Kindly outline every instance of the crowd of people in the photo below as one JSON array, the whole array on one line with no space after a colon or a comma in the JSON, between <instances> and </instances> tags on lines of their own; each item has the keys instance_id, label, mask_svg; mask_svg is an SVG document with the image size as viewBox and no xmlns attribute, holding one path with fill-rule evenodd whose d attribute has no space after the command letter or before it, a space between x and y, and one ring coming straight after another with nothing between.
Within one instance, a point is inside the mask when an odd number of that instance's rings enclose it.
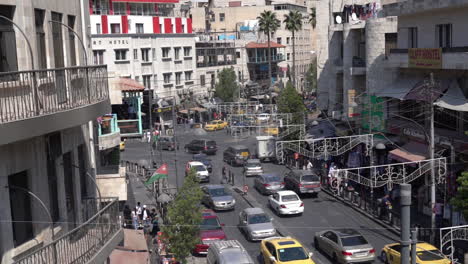
<instances>
[{"instance_id":1,"label":"crowd of people","mask_svg":"<svg viewBox=\"0 0 468 264\"><path fill-rule=\"evenodd\" d=\"M145 232L145 234L150 234L153 238L159 230L158 216L154 207L150 211L145 204L142 206L140 202L137 202L137 205L132 209L126 204L123 212L124 216L124 228L132 228L136 230L143 229Z\"/></svg>"}]
</instances>

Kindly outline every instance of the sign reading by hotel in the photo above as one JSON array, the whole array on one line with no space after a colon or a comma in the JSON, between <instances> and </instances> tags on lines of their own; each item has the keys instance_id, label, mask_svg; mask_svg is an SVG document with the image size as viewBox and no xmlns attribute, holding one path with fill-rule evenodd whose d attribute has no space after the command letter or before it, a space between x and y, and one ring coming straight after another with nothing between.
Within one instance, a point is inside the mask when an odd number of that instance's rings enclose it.
<instances>
[{"instance_id":1,"label":"sign reading by hotel","mask_svg":"<svg viewBox=\"0 0 468 264\"><path fill-rule=\"evenodd\" d=\"M409 48L408 51L408 64L410 68L419 68L434 69L438 69L442 68L442 48Z\"/></svg>"}]
</instances>

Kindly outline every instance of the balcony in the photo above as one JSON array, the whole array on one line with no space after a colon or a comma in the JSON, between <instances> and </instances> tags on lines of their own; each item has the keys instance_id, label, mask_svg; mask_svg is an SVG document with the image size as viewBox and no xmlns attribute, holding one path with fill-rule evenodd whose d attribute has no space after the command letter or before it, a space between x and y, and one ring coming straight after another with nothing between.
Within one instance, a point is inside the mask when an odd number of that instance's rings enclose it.
<instances>
[{"instance_id":1,"label":"balcony","mask_svg":"<svg viewBox=\"0 0 468 264\"><path fill-rule=\"evenodd\" d=\"M6 144L84 124L110 111L107 71L107 66L75 67L28 71L0 73L0 124L2 128L2 137L0 137L0 145Z\"/></svg>"},{"instance_id":2,"label":"balcony","mask_svg":"<svg viewBox=\"0 0 468 264\"><path fill-rule=\"evenodd\" d=\"M429 1L417 0L406 0L390 4L382 5L386 16L393 16L410 15L419 13L430 12L435 12L438 10L450 8L459 8L464 6L468 6L468 0L449 0L451 1L443 0L433 0Z\"/></svg>"},{"instance_id":3,"label":"balcony","mask_svg":"<svg viewBox=\"0 0 468 264\"><path fill-rule=\"evenodd\" d=\"M248 60L249 63L268 63L268 56L258 56L254 57L249 57ZM284 58L283 54L279 54L271 56L271 62L277 62L284 61Z\"/></svg>"},{"instance_id":4,"label":"balcony","mask_svg":"<svg viewBox=\"0 0 468 264\"><path fill-rule=\"evenodd\" d=\"M119 203L117 198L103 198L103 208L97 212L97 200L87 201L84 205L87 214L85 216L86 222L48 244L21 258L15 261L14 264L30 264L28 263L41 264L59 263L61 264L84 263L104 263L111 252L123 239L123 231L119 219ZM87 215L91 215L88 219Z\"/></svg>"},{"instance_id":5,"label":"balcony","mask_svg":"<svg viewBox=\"0 0 468 264\"><path fill-rule=\"evenodd\" d=\"M350 67L350 75L355 76L365 75L366 73L366 68L365 61L364 59L360 57L354 56L352 62L352 67Z\"/></svg>"},{"instance_id":6,"label":"balcony","mask_svg":"<svg viewBox=\"0 0 468 264\"><path fill-rule=\"evenodd\" d=\"M99 119L98 126L99 146L99 150L110 149L119 146L120 142L120 129L118 125L117 118L117 114L112 114L110 115L106 115Z\"/></svg>"},{"instance_id":7,"label":"balcony","mask_svg":"<svg viewBox=\"0 0 468 264\"><path fill-rule=\"evenodd\" d=\"M464 47L442 48L441 64L442 66L433 67L433 68L446 69L455 69L468 70L468 46ZM409 63L408 49L391 49L388 58L387 67L393 68L397 67L402 68L410 68Z\"/></svg>"}]
</instances>

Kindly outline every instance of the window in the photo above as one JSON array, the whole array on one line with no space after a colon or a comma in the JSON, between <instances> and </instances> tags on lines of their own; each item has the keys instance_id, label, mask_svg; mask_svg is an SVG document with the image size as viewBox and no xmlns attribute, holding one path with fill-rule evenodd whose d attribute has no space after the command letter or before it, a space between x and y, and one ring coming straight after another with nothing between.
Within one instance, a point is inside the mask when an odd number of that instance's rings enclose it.
<instances>
[{"instance_id":1,"label":"window","mask_svg":"<svg viewBox=\"0 0 468 264\"><path fill-rule=\"evenodd\" d=\"M32 221L32 217L31 198L29 194L21 190L12 188L14 186L28 190L30 190L27 171L24 171L14 174L8 176L8 186L10 186L9 192L10 196L10 202L12 221L14 245L17 246L33 238L34 235L33 230Z\"/></svg>"},{"instance_id":2,"label":"window","mask_svg":"<svg viewBox=\"0 0 468 264\"><path fill-rule=\"evenodd\" d=\"M418 44L418 31L416 27L411 27L409 28L408 29L408 48L417 48Z\"/></svg>"},{"instance_id":3,"label":"window","mask_svg":"<svg viewBox=\"0 0 468 264\"><path fill-rule=\"evenodd\" d=\"M144 32L144 28L143 24L139 23L137 23L136 26L136 33L139 34L143 34Z\"/></svg>"},{"instance_id":4,"label":"window","mask_svg":"<svg viewBox=\"0 0 468 264\"><path fill-rule=\"evenodd\" d=\"M47 56L45 40L44 23L45 10L36 9L35 10L35 16L36 38L36 44L39 69L46 69L47 67Z\"/></svg>"},{"instance_id":5,"label":"window","mask_svg":"<svg viewBox=\"0 0 468 264\"><path fill-rule=\"evenodd\" d=\"M76 56L75 37L75 35L73 31L69 29L68 30L69 42L70 60L70 64L71 66L75 66L77 65ZM69 15L68 16L68 27L71 27L69 28L74 29L75 21L75 16Z\"/></svg>"},{"instance_id":6,"label":"window","mask_svg":"<svg viewBox=\"0 0 468 264\"><path fill-rule=\"evenodd\" d=\"M133 49L133 54L134 60L138 60L138 50L137 49Z\"/></svg>"},{"instance_id":7,"label":"window","mask_svg":"<svg viewBox=\"0 0 468 264\"><path fill-rule=\"evenodd\" d=\"M149 53L150 49L148 48L143 48L142 50L141 48L142 60L142 61L147 62L151 61L150 60Z\"/></svg>"},{"instance_id":8,"label":"window","mask_svg":"<svg viewBox=\"0 0 468 264\"><path fill-rule=\"evenodd\" d=\"M155 48L152 48L152 59L155 60L156 60L156 53Z\"/></svg>"},{"instance_id":9,"label":"window","mask_svg":"<svg viewBox=\"0 0 468 264\"><path fill-rule=\"evenodd\" d=\"M142 76L143 80L143 84L146 89L151 89L151 75L144 75Z\"/></svg>"},{"instance_id":10,"label":"window","mask_svg":"<svg viewBox=\"0 0 468 264\"><path fill-rule=\"evenodd\" d=\"M239 58L240 58L240 52L236 52L236 57Z\"/></svg>"},{"instance_id":11,"label":"window","mask_svg":"<svg viewBox=\"0 0 468 264\"><path fill-rule=\"evenodd\" d=\"M94 50L93 52L93 56L94 60L93 61L95 65L100 65L104 64L104 58L103 60L104 54L104 50Z\"/></svg>"},{"instance_id":12,"label":"window","mask_svg":"<svg viewBox=\"0 0 468 264\"><path fill-rule=\"evenodd\" d=\"M180 58L180 49L182 48L177 48L179 47L175 48L174 49L174 58L175 60L179 60Z\"/></svg>"},{"instance_id":13,"label":"window","mask_svg":"<svg viewBox=\"0 0 468 264\"><path fill-rule=\"evenodd\" d=\"M287 53L287 60L290 60L290 53Z\"/></svg>"},{"instance_id":14,"label":"window","mask_svg":"<svg viewBox=\"0 0 468 264\"><path fill-rule=\"evenodd\" d=\"M397 48L397 33L385 33L385 57L387 58L390 54L390 50L393 49Z\"/></svg>"},{"instance_id":15,"label":"window","mask_svg":"<svg viewBox=\"0 0 468 264\"><path fill-rule=\"evenodd\" d=\"M170 48L162 48L162 57L164 58L168 58L169 56Z\"/></svg>"},{"instance_id":16,"label":"window","mask_svg":"<svg viewBox=\"0 0 468 264\"><path fill-rule=\"evenodd\" d=\"M186 71L185 74L185 80L187 81L191 80L192 75L192 71Z\"/></svg>"},{"instance_id":17,"label":"window","mask_svg":"<svg viewBox=\"0 0 468 264\"><path fill-rule=\"evenodd\" d=\"M116 23L111 23L110 25L111 29L111 33L114 34L119 34L121 33L120 28L120 24Z\"/></svg>"},{"instance_id":18,"label":"window","mask_svg":"<svg viewBox=\"0 0 468 264\"><path fill-rule=\"evenodd\" d=\"M277 43L280 44L281 44L282 38L281 37L277 37Z\"/></svg>"},{"instance_id":19,"label":"window","mask_svg":"<svg viewBox=\"0 0 468 264\"><path fill-rule=\"evenodd\" d=\"M164 75L163 73L164 83L165 84L169 84L170 82L171 73L165 73Z\"/></svg>"},{"instance_id":20,"label":"window","mask_svg":"<svg viewBox=\"0 0 468 264\"><path fill-rule=\"evenodd\" d=\"M205 86L205 75L200 75L200 84L201 86Z\"/></svg>"},{"instance_id":21,"label":"window","mask_svg":"<svg viewBox=\"0 0 468 264\"><path fill-rule=\"evenodd\" d=\"M222 22L225 20L225 14L224 13L220 13L219 16L219 21Z\"/></svg>"},{"instance_id":22,"label":"window","mask_svg":"<svg viewBox=\"0 0 468 264\"><path fill-rule=\"evenodd\" d=\"M101 24L100 23L96 23L96 34L101 34Z\"/></svg>"},{"instance_id":23,"label":"window","mask_svg":"<svg viewBox=\"0 0 468 264\"><path fill-rule=\"evenodd\" d=\"M118 61L127 60L127 50L125 49L117 49L119 50L115 50L115 60Z\"/></svg>"},{"instance_id":24,"label":"window","mask_svg":"<svg viewBox=\"0 0 468 264\"><path fill-rule=\"evenodd\" d=\"M60 68L65 66L64 64L63 39L62 32L63 28L61 24L56 23L52 23L53 46L54 56L55 68ZM52 17L52 20L55 21L62 23L62 14L53 12L51 13Z\"/></svg>"},{"instance_id":25,"label":"window","mask_svg":"<svg viewBox=\"0 0 468 264\"><path fill-rule=\"evenodd\" d=\"M176 85L180 85L181 83L181 77L182 73L181 72L177 72L176 75Z\"/></svg>"},{"instance_id":26,"label":"window","mask_svg":"<svg viewBox=\"0 0 468 264\"><path fill-rule=\"evenodd\" d=\"M287 37L286 40L286 44L290 44L290 37Z\"/></svg>"},{"instance_id":27,"label":"window","mask_svg":"<svg viewBox=\"0 0 468 264\"><path fill-rule=\"evenodd\" d=\"M439 24L441 25L436 25L436 38L437 42L436 45L441 48L445 48L452 47L452 24Z\"/></svg>"},{"instance_id":28,"label":"window","mask_svg":"<svg viewBox=\"0 0 468 264\"><path fill-rule=\"evenodd\" d=\"M118 3L112 3L113 5L114 15L126 15L127 10L126 9L126 3L122 3L116 2Z\"/></svg>"},{"instance_id":29,"label":"window","mask_svg":"<svg viewBox=\"0 0 468 264\"><path fill-rule=\"evenodd\" d=\"M184 47L184 56L186 57L191 56L191 47Z\"/></svg>"}]
</instances>

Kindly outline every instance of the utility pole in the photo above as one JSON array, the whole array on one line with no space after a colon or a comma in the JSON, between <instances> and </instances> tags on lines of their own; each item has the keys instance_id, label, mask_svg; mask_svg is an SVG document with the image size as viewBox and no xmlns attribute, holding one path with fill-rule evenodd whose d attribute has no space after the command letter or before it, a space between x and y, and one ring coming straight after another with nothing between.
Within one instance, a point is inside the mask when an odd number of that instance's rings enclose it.
<instances>
[{"instance_id":1,"label":"utility pole","mask_svg":"<svg viewBox=\"0 0 468 264\"><path fill-rule=\"evenodd\" d=\"M150 145L151 163L150 167L154 168L154 156L153 143L156 144L156 142L153 142L153 127L152 116L152 112L153 104L152 106L153 100L153 92L150 88L148 91L148 104L149 108L148 113L148 120L149 124L148 125L150 133L150 137L149 141Z\"/></svg>"},{"instance_id":2,"label":"utility pole","mask_svg":"<svg viewBox=\"0 0 468 264\"><path fill-rule=\"evenodd\" d=\"M431 170L431 226L431 242L434 243L435 238L436 218L435 211L434 211L436 200L435 172L434 163L435 142L434 141L434 107L432 101L433 94L435 86L434 77L432 71L430 74L430 86L431 90L429 91L431 96L430 97L430 106L429 104L430 110L430 148Z\"/></svg>"},{"instance_id":3,"label":"utility pole","mask_svg":"<svg viewBox=\"0 0 468 264\"><path fill-rule=\"evenodd\" d=\"M374 175L375 170L371 168L370 173L370 190L371 206L371 210L373 210L374 206L374 193L373 189ZM368 106L369 108L368 113L369 119L368 124L369 130L369 134L372 134L372 114L371 97L370 93L367 94L368 100ZM372 141L370 145L370 153L369 151L370 159L370 166L374 166L374 158L373 151L374 153L373 144L373 135L372 137Z\"/></svg>"},{"instance_id":4,"label":"utility pole","mask_svg":"<svg viewBox=\"0 0 468 264\"><path fill-rule=\"evenodd\" d=\"M178 177L177 162L177 158L178 144L176 136L176 127L175 108L175 101L176 99L174 95L173 98L172 103L173 101L172 108L172 115L173 129L174 147L174 161L175 167L176 185L177 191L179 191L179 182Z\"/></svg>"},{"instance_id":5,"label":"utility pole","mask_svg":"<svg viewBox=\"0 0 468 264\"><path fill-rule=\"evenodd\" d=\"M400 184L401 206L401 227L400 225L401 231L400 241L401 249L401 264L410 264L410 249L409 247L411 243L410 234L410 218L411 196L411 184Z\"/></svg>"}]
</instances>

